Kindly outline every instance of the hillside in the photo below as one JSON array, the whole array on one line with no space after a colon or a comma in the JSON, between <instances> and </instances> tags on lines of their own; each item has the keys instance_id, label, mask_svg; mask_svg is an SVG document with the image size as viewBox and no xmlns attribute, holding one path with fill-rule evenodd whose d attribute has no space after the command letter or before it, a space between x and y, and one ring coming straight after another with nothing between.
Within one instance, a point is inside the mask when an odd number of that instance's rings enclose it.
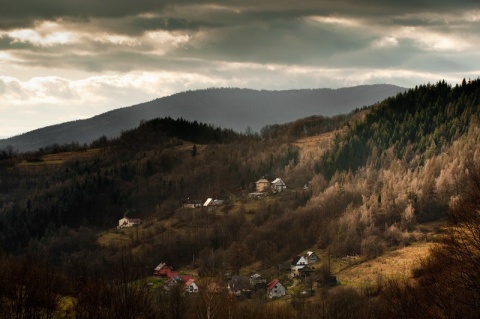
<instances>
[{"instance_id":1,"label":"hillside","mask_svg":"<svg viewBox=\"0 0 480 319\"><path fill-rule=\"evenodd\" d=\"M325 89L274 91L226 88L183 92L137 105L118 109L86 119L50 126L0 141L0 149L10 145L21 152L28 151L33 151L45 146L55 144L64 144L75 142L81 145L88 144L102 136L110 138L118 137L121 132L137 127L141 121L162 117L182 118L191 121L196 121L234 130L238 132L243 132L248 128L258 133L265 125L282 124L313 115L330 116L349 113L354 109L367 106L406 90L403 88L391 85L368 85L348 88L336 89Z\"/></svg>"},{"instance_id":2,"label":"hillside","mask_svg":"<svg viewBox=\"0 0 480 319\"><path fill-rule=\"evenodd\" d=\"M218 317L251 318L294 318L309 313L312 318L386 318L475 317L480 293L478 287L479 233L480 129L479 125L480 79L452 87L444 82L420 86L364 109L333 117L311 116L288 123L268 125L258 134L245 134L183 119L162 118L144 122L137 128L123 132L118 138L97 140L93 149L51 154L39 152L19 156L5 153L0 161L0 249L8 262L0 263L0 283L10 281L4 274L13 273L27 256L68 278L58 290L76 300L76 311L87 311L91 317L105 317L114 312L119 298L108 300L93 296L122 294L125 288L144 304L134 308L142 319L144 308L162 314L176 299L186 318L196 318L206 305L217 301ZM270 301L263 294L244 301L229 297L223 288L227 286L226 273L249 275L258 272L269 278L284 280L291 289L289 298ZM195 274L203 293L192 298L154 288L165 283L157 279L150 291L142 284L159 262L166 262L181 271ZM316 295L308 298L300 293L309 286L287 273L280 273L276 267L309 250L317 251L323 258L314 269ZM259 179L273 180L280 177L288 187L282 192L267 191L263 197L251 196ZM186 201L205 201L208 197L224 200L220 207L190 209L183 206ZM140 226L128 229L115 229L125 213L131 217L145 220ZM336 288L329 287L331 258L333 274L343 284ZM206 287L213 283L221 287L213 294ZM16 294L3 294L8 301ZM166 317L176 318L173 309ZM411 256L425 256L416 262Z\"/></svg>"}]
</instances>

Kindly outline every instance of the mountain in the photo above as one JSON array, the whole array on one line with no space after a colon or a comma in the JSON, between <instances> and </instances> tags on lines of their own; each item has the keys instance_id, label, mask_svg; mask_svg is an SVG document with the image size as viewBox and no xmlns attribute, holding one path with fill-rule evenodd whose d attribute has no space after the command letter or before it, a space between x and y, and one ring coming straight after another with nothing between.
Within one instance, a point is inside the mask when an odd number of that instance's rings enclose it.
<instances>
[{"instance_id":1,"label":"mountain","mask_svg":"<svg viewBox=\"0 0 480 319\"><path fill-rule=\"evenodd\" d=\"M173 301L180 300L186 318L198 318L198 309L210 295L222 313L216 312L218 318L296 318L308 313L313 317L336 317L348 305L348 313L339 317L399 318L478 318L480 242L480 142L480 79L453 86L443 82L418 86L367 108L331 118L313 116L264 128L261 135L242 134L183 119L159 118L147 121L98 147L69 152L0 155L0 298L5 305L15 305L19 287L32 299L16 308L23 312L35 302L40 310L61 311L99 318L111 318L117 309L128 309L131 305L153 317L176 318L178 313L167 312ZM205 286L213 282L220 287L226 287L225 271L246 274L260 273L268 280L288 277L276 267L306 251L314 251L322 259L315 266L316 293L310 297L299 292L312 288L306 277L288 280L290 298L270 303L263 293L252 293L251 300L242 301L217 292L209 295ZM165 279L159 278L150 281L152 269L163 261L179 272L201 277L198 297L181 297L180 290L164 290ZM266 191L263 198L249 197L261 177L271 181L280 177L288 187L281 192ZM188 204L205 201L208 197L224 200L222 206L190 209ZM118 220L125 216L144 219L138 227L117 229ZM69 306L57 300L65 296L76 301ZM343 284L330 289L332 276ZM46 295L58 298L43 307ZM0 318L12 318L11 312L3 311ZM400 258L393 262L391 253ZM351 270L363 264L363 269Z\"/></svg>"},{"instance_id":2,"label":"mountain","mask_svg":"<svg viewBox=\"0 0 480 319\"><path fill-rule=\"evenodd\" d=\"M230 88L222 88L183 92L148 102L107 112L88 119L68 122L31 131L11 138L0 140L0 149L12 144L14 149L21 151L32 151L55 143L60 145L75 142L82 144L91 142L103 135L110 138L119 136L121 132L137 127L141 121L166 116L211 124L218 127L229 128L242 132L249 128L256 132L266 125L287 123L302 118L313 115L319 115L330 116L348 113L356 108L371 105L405 90L405 88L392 85L378 84L380 85L367 85L337 89L312 89L277 91L273 91Z\"/></svg>"}]
</instances>

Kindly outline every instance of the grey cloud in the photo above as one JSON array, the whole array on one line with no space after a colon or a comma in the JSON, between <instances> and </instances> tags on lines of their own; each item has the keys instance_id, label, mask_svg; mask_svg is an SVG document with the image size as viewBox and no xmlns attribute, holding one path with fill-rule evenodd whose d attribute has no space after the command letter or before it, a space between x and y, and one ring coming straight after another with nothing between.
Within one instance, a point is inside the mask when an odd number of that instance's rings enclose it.
<instances>
[{"instance_id":1,"label":"grey cloud","mask_svg":"<svg viewBox=\"0 0 480 319\"><path fill-rule=\"evenodd\" d=\"M367 2L354 0L327 0L319 1L307 0L291 2L279 2L275 0L251 1L236 0L227 2L219 0L204 1L198 0L165 0L161 1L141 0L105 0L101 1L95 0L25 0L21 1L15 0L0 0L0 27L6 29L31 25L35 20L76 19L82 19L86 21L92 18L121 18L133 16L143 13L161 13L167 8L176 7L184 5L199 5L206 4L224 6L239 9L239 13L243 14L252 19L285 19L299 17L310 14L316 14L327 15L336 13L359 16L371 17L377 15L387 15L419 12L423 10L437 12L446 12L459 9L466 10L479 7L476 0L406 0L402 1L388 0L371 0ZM144 27L150 27L147 23Z\"/></svg>"}]
</instances>

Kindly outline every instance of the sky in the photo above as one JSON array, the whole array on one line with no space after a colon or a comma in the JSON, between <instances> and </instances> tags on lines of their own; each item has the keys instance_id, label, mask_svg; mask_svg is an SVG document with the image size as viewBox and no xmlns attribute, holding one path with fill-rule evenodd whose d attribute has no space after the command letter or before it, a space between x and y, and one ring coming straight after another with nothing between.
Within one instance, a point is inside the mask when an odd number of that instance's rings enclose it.
<instances>
[{"instance_id":1,"label":"sky","mask_svg":"<svg viewBox=\"0 0 480 319\"><path fill-rule=\"evenodd\" d=\"M0 0L0 139L50 125L90 117L114 109L144 102L179 92L214 87L234 87L275 90L305 88L337 88L368 84L385 83L408 87L445 80L454 86L464 78L477 79L480 74L480 3L475 0L249 0L23 0Z\"/></svg>"}]
</instances>

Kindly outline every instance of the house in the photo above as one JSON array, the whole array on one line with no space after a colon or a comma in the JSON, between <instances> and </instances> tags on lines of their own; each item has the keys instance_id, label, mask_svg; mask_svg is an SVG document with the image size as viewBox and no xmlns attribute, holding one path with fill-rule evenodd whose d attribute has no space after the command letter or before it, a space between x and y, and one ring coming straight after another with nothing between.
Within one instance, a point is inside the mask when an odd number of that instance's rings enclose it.
<instances>
[{"instance_id":1,"label":"house","mask_svg":"<svg viewBox=\"0 0 480 319\"><path fill-rule=\"evenodd\" d=\"M183 208L187 209L191 209L198 208L202 207L202 202L198 200L192 200L188 198L183 204Z\"/></svg>"},{"instance_id":2,"label":"house","mask_svg":"<svg viewBox=\"0 0 480 319\"><path fill-rule=\"evenodd\" d=\"M256 182L256 192L263 192L269 189L270 183L269 181L264 178L262 178Z\"/></svg>"},{"instance_id":3,"label":"house","mask_svg":"<svg viewBox=\"0 0 480 319\"><path fill-rule=\"evenodd\" d=\"M274 279L274 280L267 284L267 296L270 298L278 298L286 295L287 291L286 287L277 279Z\"/></svg>"},{"instance_id":4,"label":"house","mask_svg":"<svg viewBox=\"0 0 480 319\"><path fill-rule=\"evenodd\" d=\"M142 220L140 219L135 219L126 217L126 215L121 219L120 219L118 224L117 229L120 229L126 227L132 227L132 226L141 224Z\"/></svg>"},{"instance_id":5,"label":"house","mask_svg":"<svg viewBox=\"0 0 480 319\"><path fill-rule=\"evenodd\" d=\"M203 203L203 207L207 207L209 211L212 210L216 209L217 207L222 205L224 204L224 200L220 200L216 199L208 198L204 204Z\"/></svg>"},{"instance_id":6,"label":"house","mask_svg":"<svg viewBox=\"0 0 480 319\"><path fill-rule=\"evenodd\" d=\"M185 291L191 294L192 293L197 293L199 291L198 286L195 282L194 279L190 279L186 282L185 283Z\"/></svg>"},{"instance_id":7,"label":"house","mask_svg":"<svg viewBox=\"0 0 480 319\"><path fill-rule=\"evenodd\" d=\"M177 278L172 277L170 278L164 282L164 286L165 290L170 290L172 287L177 286L180 280Z\"/></svg>"},{"instance_id":8,"label":"house","mask_svg":"<svg viewBox=\"0 0 480 319\"><path fill-rule=\"evenodd\" d=\"M298 270L302 268L307 265L308 265L308 263L304 256L297 256L291 260L291 273L292 277L297 277L299 274Z\"/></svg>"},{"instance_id":9,"label":"house","mask_svg":"<svg viewBox=\"0 0 480 319\"><path fill-rule=\"evenodd\" d=\"M261 275L257 273L251 276L250 277L250 282L252 286L255 286L257 284L266 284L266 279L261 276Z\"/></svg>"},{"instance_id":10,"label":"house","mask_svg":"<svg viewBox=\"0 0 480 319\"><path fill-rule=\"evenodd\" d=\"M271 181L271 188L273 192L282 192L285 188L286 190L286 185L280 178L276 178L272 183Z\"/></svg>"},{"instance_id":11,"label":"house","mask_svg":"<svg viewBox=\"0 0 480 319\"><path fill-rule=\"evenodd\" d=\"M165 263L161 263L154 268L154 275L157 276L169 278L173 277L171 275L173 271L174 270Z\"/></svg>"},{"instance_id":12,"label":"house","mask_svg":"<svg viewBox=\"0 0 480 319\"><path fill-rule=\"evenodd\" d=\"M245 276L234 275L228 283L228 288L231 294L235 295L237 297L245 297L250 298L252 293L252 286L250 280L250 278Z\"/></svg>"},{"instance_id":13,"label":"house","mask_svg":"<svg viewBox=\"0 0 480 319\"><path fill-rule=\"evenodd\" d=\"M320 259L317 254L314 253L316 252L308 251L304 256L306 259L308 263L308 264L312 264L316 263L320 261Z\"/></svg>"},{"instance_id":14,"label":"house","mask_svg":"<svg viewBox=\"0 0 480 319\"><path fill-rule=\"evenodd\" d=\"M306 285L310 283L311 285L311 277L314 272L314 270L307 265L302 268L298 269L298 275L304 284Z\"/></svg>"},{"instance_id":15,"label":"house","mask_svg":"<svg viewBox=\"0 0 480 319\"><path fill-rule=\"evenodd\" d=\"M259 274L255 274L251 276L250 277L250 283L252 287L252 288L255 292L263 290L264 291L265 291L266 283L266 279Z\"/></svg>"}]
</instances>

